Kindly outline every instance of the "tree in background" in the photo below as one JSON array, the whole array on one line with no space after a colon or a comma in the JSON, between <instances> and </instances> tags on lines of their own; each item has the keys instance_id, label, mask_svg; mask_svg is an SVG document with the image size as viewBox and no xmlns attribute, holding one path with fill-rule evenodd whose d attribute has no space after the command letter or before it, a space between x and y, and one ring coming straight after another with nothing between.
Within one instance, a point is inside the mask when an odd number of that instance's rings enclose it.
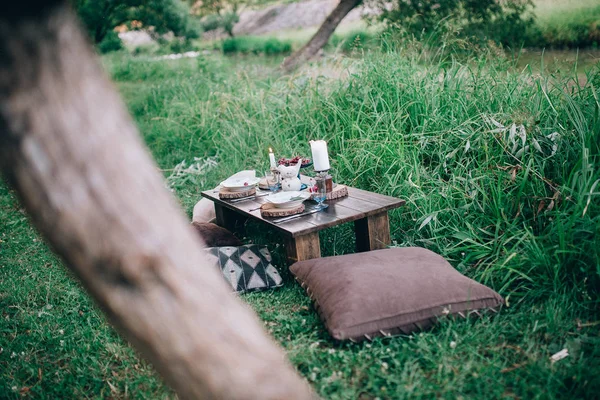
<instances>
[{"instance_id":1,"label":"tree in background","mask_svg":"<svg viewBox=\"0 0 600 400\"><path fill-rule=\"evenodd\" d=\"M327 43L337 27L350 11L363 2L361 0L341 0L336 7L328 16L315 34L306 45L284 60L282 67L285 71L290 71L295 68L314 57Z\"/></svg>"},{"instance_id":2,"label":"tree in background","mask_svg":"<svg viewBox=\"0 0 600 400\"><path fill-rule=\"evenodd\" d=\"M429 35L444 29L444 26L452 28L461 38L475 39L483 42L491 40L504 45L520 45L525 38L526 33L533 24L534 20L533 13L528 12L533 8L532 0L448 0L426 1L395 0L392 7L387 6L389 2L385 0L375 0L375 3L382 13L376 18L390 25L395 25L400 27L408 33L416 36Z\"/></svg>"},{"instance_id":3,"label":"tree in background","mask_svg":"<svg viewBox=\"0 0 600 400\"><path fill-rule=\"evenodd\" d=\"M188 38L198 37L198 29L190 14L188 5L180 0L72 0L73 7L85 25L94 42L99 43L106 39L113 40L110 36L115 36L113 29L120 25L138 21L144 26L148 27L152 26L158 34L171 31L177 36L184 36Z\"/></svg>"},{"instance_id":4,"label":"tree in background","mask_svg":"<svg viewBox=\"0 0 600 400\"><path fill-rule=\"evenodd\" d=\"M502 44L509 45L521 44L528 30L534 24L533 14L528 12L533 6L532 0L449 0L427 1L399 0L370 0L369 5L381 11L375 18L387 24L390 28L399 27L409 33L418 35L434 33L439 29L442 22L459 32L459 36L471 39L475 38L483 41L492 40ZM310 39L308 43L285 60L281 67L288 72L314 57L328 41L343 18L353 9L363 2L360 0L341 0L337 6L325 20L315 35Z\"/></svg>"}]
</instances>

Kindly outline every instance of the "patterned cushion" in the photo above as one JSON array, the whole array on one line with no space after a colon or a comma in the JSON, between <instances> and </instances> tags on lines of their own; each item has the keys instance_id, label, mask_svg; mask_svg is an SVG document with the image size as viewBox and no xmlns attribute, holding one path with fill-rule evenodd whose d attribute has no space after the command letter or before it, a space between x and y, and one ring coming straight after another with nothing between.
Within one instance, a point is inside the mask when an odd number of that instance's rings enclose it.
<instances>
[{"instance_id":1,"label":"patterned cushion","mask_svg":"<svg viewBox=\"0 0 600 400\"><path fill-rule=\"evenodd\" d=\"M226 280L231 286L233 290L241 293L267 289L282 286L282 279L275 267L271 263L272 258L268 250L265 246L253 245L240 246L214 247L206 249L212 259L220 268Z\"/></svg>"}]
</instances>

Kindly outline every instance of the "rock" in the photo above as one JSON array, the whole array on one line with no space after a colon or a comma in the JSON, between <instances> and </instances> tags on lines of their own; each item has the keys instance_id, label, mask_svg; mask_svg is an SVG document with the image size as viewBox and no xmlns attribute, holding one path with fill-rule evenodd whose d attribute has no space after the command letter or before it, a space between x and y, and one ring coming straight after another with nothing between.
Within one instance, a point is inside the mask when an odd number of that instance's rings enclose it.
<instances>
[{"instance_id":1,"label":"rock","mask_svg":"<svg viewBox=\"0 0 600 400\"><path fill-rule=\"evenodd\" d=\"M118 35L125 45L129 47L137 47L151 44L155 43L151 36L147 31L141 30L121 32Z\"/></svg>"}]
</instances>

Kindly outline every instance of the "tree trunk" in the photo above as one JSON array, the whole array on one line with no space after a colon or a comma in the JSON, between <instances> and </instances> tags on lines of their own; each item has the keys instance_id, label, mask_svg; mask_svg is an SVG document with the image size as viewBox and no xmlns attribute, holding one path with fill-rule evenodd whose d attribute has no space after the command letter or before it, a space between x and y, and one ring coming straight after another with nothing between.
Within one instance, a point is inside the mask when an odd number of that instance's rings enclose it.
<instances>
[{"instance_id":1,"label":"tree trunk","mask_svg":"<svg viewBox=\"0 0 600 400\"><path fill-rule=\"evenodd\" d=\"M149 360L182 398L225 399L307 399L313 397L309 387L286 361L283 351L269 339L257 317L228 290L218 269L208 264L201 244L166 188L163 180L142 142L118 95L107 79L65 1L49 1L44 4L25 0L0 17L0 166L19 194L35 225L78 277L123 335Z\"/></svg>"},{"instance_id":2,"label":"tree trunk","mask_svg":"<svg viewBox=\"0 0 600 400\"><path fill-rule=\"evenodd\" d=\"M294 53L283 62L282 67L285 71L290 71L296 68L316 55L325 45L337 27L346 15L353 9L363 1L361 0L340 0L340 2L332 12L328 16L315 34L306 45Z\"/></svg>"}]
</instances>

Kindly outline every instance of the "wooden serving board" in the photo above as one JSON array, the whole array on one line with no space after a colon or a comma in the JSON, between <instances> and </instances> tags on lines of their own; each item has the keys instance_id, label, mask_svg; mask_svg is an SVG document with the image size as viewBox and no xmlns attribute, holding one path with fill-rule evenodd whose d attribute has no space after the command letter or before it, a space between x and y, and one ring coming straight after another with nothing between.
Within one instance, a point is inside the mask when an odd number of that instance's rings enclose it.
<instances>
[{"instance_id":1,"label":"wooden serving board","mask_svg":"<svg viewBox=\"0 0 600 400\"><path fill-rule=\"evenodd\" d=\"M261 217L281 217L293 215L301 213L305 210L304 204L300 204L300 206L293 208L278 208L270 203L266 203L261 206Z\"/></svg>"},{"instance_id":2,"label":"wooden serving board","mask_svg":"<svg viewBox=\"0 0 600 400\"><path fill-rule=\"evenodd\" d=\"M256 189L257 188L253 187L248 190L249 191L237 192L231 191L225 188L221 188L219 191L219 198L222 199L235 199L242 198L255 195L256 193Z\"/></svg>"},{"instance_id":3,"label":"wooden serving board","mask_svg":"<svg viewBox=\"0 0 600 400\"><path fill-rule=\"evenodd\" d=\"M269 186L267 182L267 178L266 177L262 177L259 182L258 187L263 190L269 190Z\"/></svg>"},{"instance_id":4,"label":"wooden serving board","mask_svg":"<svg viewBox=\"0 0 600 400\"><path fill-rule=\"evenodd\" d=\"M348 196L348 191L347 186L338 184L332 191L326 194L326 200L332 200ZM313 193L310 199L314 199L315 194Z\"/></svg>"}]
</instances>

